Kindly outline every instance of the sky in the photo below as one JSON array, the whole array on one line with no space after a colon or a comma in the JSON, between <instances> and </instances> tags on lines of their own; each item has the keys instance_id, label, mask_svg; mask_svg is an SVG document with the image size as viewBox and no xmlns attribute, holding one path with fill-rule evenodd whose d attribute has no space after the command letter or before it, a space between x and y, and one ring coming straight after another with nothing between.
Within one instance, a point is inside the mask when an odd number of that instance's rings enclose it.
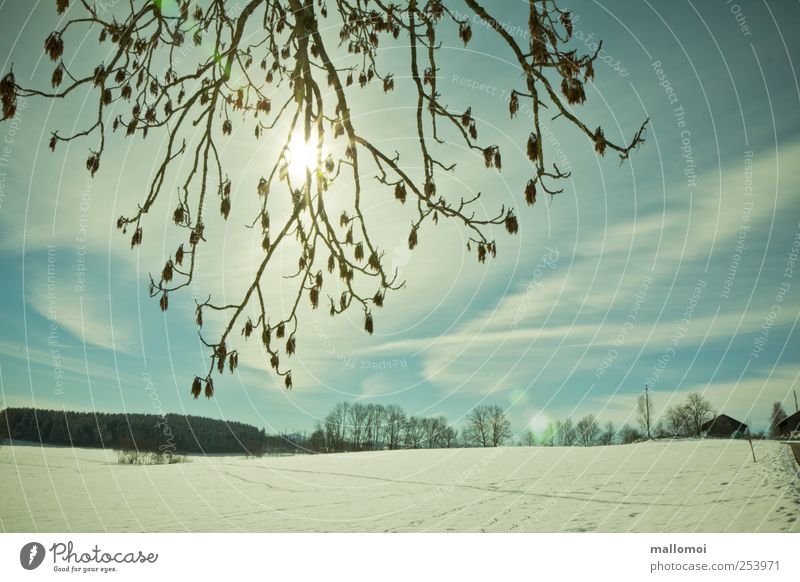
<instances>
[{"instance_id":1,"label":"sky","mask_svg":"<svg viewBox=\"0 0 800 582\"><path fill-rule=\"evenodd\" d=\"M293 368L294 388L288 392L272 374L259 346L238 340L242 354L238 371L215 380L215 398L193 400L190 380L207 368L207 354L199 342L193 316L195 299L237 297L260 260L259 241L243 225L273 147L269 140L254 142L250 126L237 127L222 149L234 187L231 219L213 225L214 236L201 259L202 275L186 293L173 295L166 313L148 295L149 273L157 273L176 244L168 203L150 219L144 243L133 251L115 227L116 217L137 207L164 143L112 138L99 172L91 179L84 165L92 137L48 151L50 132L75 128L93 112L95 94L57 102L27 98L13 120L0 124L0 294L0 396L6 405L105 411L172 412L243 421L274 431L307 431L341 400L401 404L409 414L446 416L456 427L477 404L498 404L506 410L515 430L542 430L550 420L594 414L599 420L635 424L635 401L647 383L652 390L657 416L695 390L704 393L717 410L764 429L773 400L792 412L800 372L798 252L800 248L800 87L795 66L800 46L792 27L800 15L797 2L572 1L559 4L574 11L574 48L586 52L604 44L585 103L574 110L591 127L602 125L609 140L626 141L647 118L646 142L623 164L615 155L602 156L564 120L548 116L544 123L546 154L571 174L561 194L526 207L522 190L532 171L523 149L530 129L530 110L524 104L515 119L508 119L509 90L522 88L520 72L506 46L458 0L448 0L447 7L471 20L474 40L465 48L453 31L443 32L437 81L443 102L457 111L471 106L482 138L503 151L503 171L490 171L452 135L435 150L458 166L436 178L440 192L481 192L487 215L504 205L516 208L521 231L513 238L497 227L498 257L481 265L465 249L465 233L450 223L424 229L413 253L405 245L411 218L384 188L368 185L363 198L392 264L406 282L376 315L374 335L366 335L358 311L331 320L326 312L304 311ZM381 62L395 74L397 90L387 96L376 86L351 91L354 126L389 151L397 150L409 172L419 171L407 46L400 39L381 48ZM52 2L0 2L2 75L13 67L18 82L47 87L53 66L42 54L43 40L59 21ZM65 54L76 65L97 63L109 48L81 34L67 38ZM510 34L525 42L526 2L510 0L491 9ZM292 300L276 271L269 299L283 305Z\"/></svg>"}]
</instances>

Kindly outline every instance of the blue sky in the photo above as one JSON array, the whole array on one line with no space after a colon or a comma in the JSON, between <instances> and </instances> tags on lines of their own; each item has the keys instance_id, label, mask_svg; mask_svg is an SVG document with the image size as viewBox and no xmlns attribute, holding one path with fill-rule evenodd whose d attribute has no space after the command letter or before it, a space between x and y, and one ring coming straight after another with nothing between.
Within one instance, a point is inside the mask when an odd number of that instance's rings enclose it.
<instances>
[{"instance_id":1,"label":"blue sky","mask_svg":"<svg viewBox=\"0 0 800 582\"><path fill-rule=\"evenodd\" d=\"M623 165L612 155L602 158L562 120L547 121L549 156L572 171L563 194L527 209L522 193L531 169L524 154L527 109L509 121L504 94L521 84L509 52L479 21L473 21L473 42L465 49L453 33L443 39L438 80L444 102L457 110L472 105L482 137L502 147L504 171L490 173L455 141L440 150L459 166L453 174L440 176L439 188L483 192L488 212L503 203L518 208L520 234L513 238L498 229L499 258L483 266L464 253L463 233L450 224L424 230L413 254L405 246L408 222L385 189L368 192L370 211L381 226L382 244L407 283L376 316L376 334L365 336L360 314L334 319L310 310L299 334L292 392L271 376L258 346L244 347L239 373L218 379L215 399L194 401L189 394L191 378L208 365L193 323L194 295L236 296L258 260L259 245L242 229L236 203L253 197L260 164L270 147L252 143L250 128L232 134L224 153L242 165L234 177L234 211L202 261L204 275L188 293L172 297L165 315L147 295L148 272L157 271L173 247L172 232L155 223L135 253L114 226L117 215L136 206L154 168L153 144L118 140L93 180L83 166L91 139L48 152L49 132L70 127L92 113L91 97L56 103L27 99L12 122L0 125L4 149L0 176L0 293L0 386L5 404L110 411L154 411L153 386L162 410L252 422L269 430L306 430L341 399L399 403L412 414L444 414L456 424L478 402L504 405L517 430L543 427L548 420L591 413L616 423L633 422L634 399L648 381L654 390L657 412L695 390L703 391L718 409L763 428L772 400L785 400L790 410L800 370L797 332L800 295L796 261L800 232L800 93L795 67L800 49L792 28L800 8L791 2L564 2L575 11L575 48L588 51L599 38L605 51L580 116L618 142L630 137L644 118L650 117L646 143ZM353 93L356 127L390 150L400 150L407 168L415 169L407 58L401 44L389 44L381 55L398 80L398 91L387 97L375 88ZM43 39L58 21L51 2L1 4L3 75L13 65L18 81L47 84L52 64L41 56ZM493 11L514 35L524 35L525 3L509 0ZM93 37L68 40L65 54L92 64L103 57ZM275 301L289 301L276 282ZM454 11L468 14L464 5L448 1Z\"/></svg>"}]
</instances>

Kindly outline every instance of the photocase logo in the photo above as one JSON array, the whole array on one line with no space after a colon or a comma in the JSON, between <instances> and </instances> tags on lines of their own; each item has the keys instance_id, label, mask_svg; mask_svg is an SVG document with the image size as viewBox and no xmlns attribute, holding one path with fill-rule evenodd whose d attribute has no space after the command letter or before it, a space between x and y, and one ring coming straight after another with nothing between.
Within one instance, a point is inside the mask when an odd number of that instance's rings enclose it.
<instances>
[{"instance_id":1,"label":"photocase logo","mask_svg":"<svg viewBox=\"0 0 800 582\"><path fill-rule=\"evenodd\" d=\"M23 568L27 570L33 570L39 567L42 563L45 557L46 552L44 546L37 542L30 542L23 546L20 552L20 562Z\"/></svg>"}]
</instances>

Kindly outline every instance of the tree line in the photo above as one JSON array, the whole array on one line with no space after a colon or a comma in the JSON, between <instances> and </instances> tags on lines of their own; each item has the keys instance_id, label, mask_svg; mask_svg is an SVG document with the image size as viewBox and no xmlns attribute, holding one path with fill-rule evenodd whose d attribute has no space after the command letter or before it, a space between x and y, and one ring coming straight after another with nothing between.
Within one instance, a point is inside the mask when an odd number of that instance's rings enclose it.
<instances>
[{"instance_id":1,"label":"tree line","mask_svg":"<svg viewBox=\"0 0 800 582\"><path fill-rule=\"evenodd\" d=\"M465 447L496 447L514 443L524 446L585 446L627 444L650 438L698 437L702 435L702 426L716 414L711 402L698 392L689 393L685 400L669 407L656 420L653 410L652 393L647 389L637 398L636 413L638 427L626 423L619 427L610 421L603 423L590 413L575 421L570 417L551 422L539 435L527 429L516 440L505 410L497 405L478 405L468 413L460 431L443 415L427 416L409 414L399 405L356 402L340 402L322 419L316 422L312 433L270 434L249 424L192 416L143 414L103 413L13 408L0 410L0 439L15 439L58 445L176 453L243 453L247 455L351 452L375 450L422 449ZM780 402L774 402L770 414L770 428L766 436L777 436L777 426L787 415Z\"/></svg>"},{"instance_id":2,"label":"tree line","mask_svg":"<svg viewBox=\"0 0 800 582\"><path fill-rule=\"evenodd\" d=\"M261 456L269 443L265 431L244 423L173 414L159 415L153 414L86 412L24 408L8 408L0 411L0 439L21 440L53 445L106 448L157 452L210 453L241 453Z\"/></svg>"},{"instance_id":3,"label":"tree line","mask_svg":"<svg viewBox=\"0 0 800 582\"><path fill-rule=\"evenodd\" d=\"M467 415L466 424L461 431L453 427L444 416L420 416L407 414L403 408L396 404L385 404L340 402L316 425L308 440L308 449L313 452L326 453L373 450L419 449L450 448L460 446L490 447L504 445L512 439L511 424L502 408L496 405L478 405Z\"/></svg>"}]
</instances>

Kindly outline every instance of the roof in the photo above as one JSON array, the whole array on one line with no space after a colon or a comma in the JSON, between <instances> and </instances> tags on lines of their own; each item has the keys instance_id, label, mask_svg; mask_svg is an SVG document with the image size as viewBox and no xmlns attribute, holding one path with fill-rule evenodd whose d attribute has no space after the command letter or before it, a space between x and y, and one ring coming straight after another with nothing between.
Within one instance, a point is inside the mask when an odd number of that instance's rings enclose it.
<instances>
[{"instance_id":1,"label":"roof","mask_svg":"<svg viewBox=\"0 0 800 582\"><path fill-rule=\"evenodd\" d=\"M788 416L777 424L777 428L781 429L785 426L791 425L796 426L800 425L800 411L797 411L792 414Z\"/></svg>"},{"instance_id":2,"label":"roof","mask_svg":"<svg viewBox=\"0 0 800 582\"><path fill-rule=\"evenodd\" d=\"M749 426L747 424L725 414L721 414L717 416L706 422L701 425L701 430L707 430L719 420L729 420L732 424L736 424L745 429Z\"/></svg>"}]
</instances>

